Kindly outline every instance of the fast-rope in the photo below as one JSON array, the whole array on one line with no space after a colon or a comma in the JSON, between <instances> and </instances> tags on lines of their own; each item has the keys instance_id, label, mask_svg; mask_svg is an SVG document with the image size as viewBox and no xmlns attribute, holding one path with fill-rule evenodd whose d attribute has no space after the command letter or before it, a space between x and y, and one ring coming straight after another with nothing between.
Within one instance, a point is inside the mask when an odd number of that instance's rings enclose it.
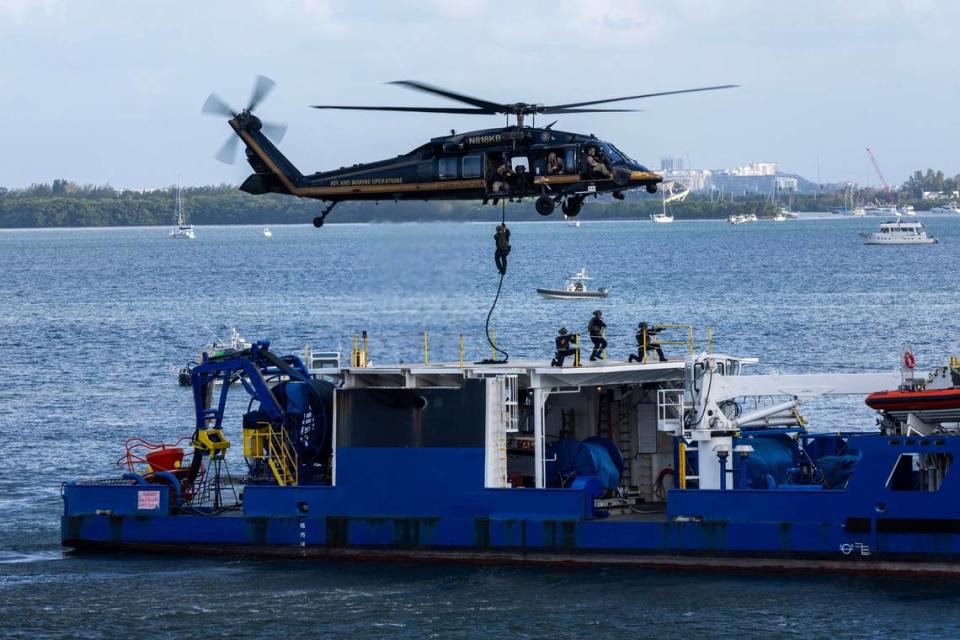
<instances>
[{"instance_id":1,"label":"fast-rope","mask_svg":"<svg viewBox=\"0 0 960 640\"><path fill-rule=\"evenodd\" d=\"M504 363L508 362L509 356L508 352L496 346L490 335L490 320L498 302L506 272L506 264L504 255L504 264L503 268L500 272L500 278L496 295L486 317L485 328L486 337L493 351L497 352L503 355L503 360L494 359L481 361L481 364L491 364ZM505 229L505 206L506 202L502 200L502 207L501 224Z\"/></svg>"}]
</instances>

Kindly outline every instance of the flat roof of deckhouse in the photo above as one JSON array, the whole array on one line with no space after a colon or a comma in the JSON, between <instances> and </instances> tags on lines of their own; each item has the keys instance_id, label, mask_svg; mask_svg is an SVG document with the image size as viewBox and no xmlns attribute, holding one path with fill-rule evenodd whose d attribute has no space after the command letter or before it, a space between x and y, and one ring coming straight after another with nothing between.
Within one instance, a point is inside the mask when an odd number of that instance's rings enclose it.
<instances>
[{"instance_id":1,"label":"flat roof of deckhouse","mask_svg":"<svg viewBox=\"0 0 960 640\"><path fill-rule=\"evenodd\" d=\"M633 384L684 380L685 360L675 359L662 362L636 363L609 360L592 362L585 361L575 368L570 359L564 367L553 367L548 360L517 359L504 363L481 363L459 362L376 364L365 367L348 367L337 369L325 369L316 372L343 376L345 388L406 388L457 387L462 385L464 379L489 377L506 374L525 376L532 387L547 388L599 385Z\"/></svg>"}]
</instances>

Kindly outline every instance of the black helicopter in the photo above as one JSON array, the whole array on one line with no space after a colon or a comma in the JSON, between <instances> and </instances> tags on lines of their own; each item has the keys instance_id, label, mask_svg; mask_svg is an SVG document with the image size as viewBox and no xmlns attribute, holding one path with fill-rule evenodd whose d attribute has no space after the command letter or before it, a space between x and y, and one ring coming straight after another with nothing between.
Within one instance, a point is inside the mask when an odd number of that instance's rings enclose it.
<instances>
[{"instance_id":1,"label":"black helicopter","mask_svg":"<svg viewBox=\"0 0 960 640\"><path fill-rule=\"evenodd\" d=\"M239 188L250 194L281 193L321 200L327 205L313 223L318 228L338 202L354 200L479 200L484 203L535 197L535 208L542 216L550 215L559 203L565 216L577 216L585 198L607 192L622 200L624 190L642 187L654 194L662 178L610 144L591 135L554 131L555 121L542 128L524 125L528 115L535 126L536 115L636 111L632 109L593 108L594 105L659 96L732 88L738 85L722 85L556 105L520 103L503 104L475 98L415 81L401 81L390 83L465 103L469 108L314 105L318 109L331 109L515 116L516 125L437 137L408 153L390 159L304 176L267 137L280 141L286 127L261 121L253 112L276 84L267 77L257 76L248 105L238 113L214 93L209 96L201 111L227 117L237 137L231 136L216 157L229 163L234 156L238 139L246 145L246 157L254 172Z\"/></svg>"}]
</instances>

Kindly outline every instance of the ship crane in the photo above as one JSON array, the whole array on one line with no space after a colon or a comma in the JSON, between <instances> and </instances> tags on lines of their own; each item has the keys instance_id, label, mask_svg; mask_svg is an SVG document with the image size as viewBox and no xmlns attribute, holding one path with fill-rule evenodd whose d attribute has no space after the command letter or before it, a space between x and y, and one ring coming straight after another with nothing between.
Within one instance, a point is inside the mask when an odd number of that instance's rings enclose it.
<instances>
[{"instance_id":1,"label":"ship crane","mask_svg":"<svg viewBox=\"0 0 960 640\"><path fill-rule=\"evenodd\" d=\"M884 176L880 167L874 155L868 146L866 151L886 193L889 201L892 202L893 200L890 187Z\"/></svg>"}]
</instances>

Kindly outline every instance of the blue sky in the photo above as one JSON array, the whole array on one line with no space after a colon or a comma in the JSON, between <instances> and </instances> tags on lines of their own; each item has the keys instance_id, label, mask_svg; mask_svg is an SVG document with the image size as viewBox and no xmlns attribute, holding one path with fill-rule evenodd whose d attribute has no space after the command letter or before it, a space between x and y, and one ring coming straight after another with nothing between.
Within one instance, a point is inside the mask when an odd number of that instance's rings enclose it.
<instances>
[{"instance_id":1,"label":"blue sky","mask_svg":"<svg viewBox=\"0 0 960 640\"><path fill-rule=\"evenodd\" d=\"M724 83L741 84L736 90L636 101L643 113L564 116L556 128L597 134L653 168L664 155L687 157L695 168L721 168L757 161L777 161L784 169L815 179L819 162L821 180L879 183L863 148L871 146L890 182L900 182L915 168L933 167L960 174L960 142L956 120L960 80L960 2L869 0L831 2L562 0L517 3L447 0L408 2L305 0L171 2L0 0L0 110L5 122L1 185L17 187L58 178L130 188L166 186L181 173L185 184L239 183L249 171L217 162L212 156L229 133L226 123L199 113L211 90L239 106L245 102L254 74L266 74L280 85L257 112L264 118L290 124L281 148L305 173L396 155L446 132L498 126L502 118L315 111L307 105L323 103L441 106L454 103L383 84L391 80L415 79L496 101L568 102Z\"/></svg>"}]
</instances>

